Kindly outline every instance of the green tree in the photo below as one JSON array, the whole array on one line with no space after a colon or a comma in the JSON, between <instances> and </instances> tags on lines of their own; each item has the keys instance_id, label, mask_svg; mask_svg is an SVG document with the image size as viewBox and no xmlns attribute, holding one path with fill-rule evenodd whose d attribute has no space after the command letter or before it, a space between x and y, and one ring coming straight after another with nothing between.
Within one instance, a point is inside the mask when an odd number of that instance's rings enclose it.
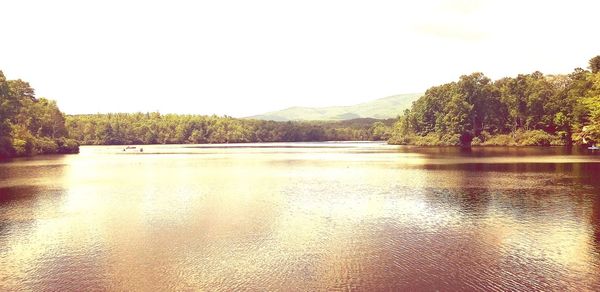
<instances>
[{"instance_id":1,"label":"green tree","mask_svg":"<svg viewBox=\"0 0 600 292\"><path fill-rule=\"evenodd\" d=\"M36 98L34 89L26 82L22 80L7 80L2 71L0 71L0 158L4 157L34 155L40 153L67 153L78 152L78 144L73 140L65 138L68 134L66 128L64 115L59 109L54 101L42 98Z\"/></svg>"},{"instance_id":2,"label":"green tree","mask_svg":"<svg viewBox=\"0 0 600 292\"><path fill-rule=\"evenodd\" d=\"M592 72L592 73L596 73L600 72L600 55L594 57L589 60L589 67Z\"/></svg>"},{"instance_id":3,"label":"green tree","mask_svg":"<svg viewBox=\"0 0 600 292\"><path fill-rule=\"evenodd\" d=\"M480 73L461 76L458 81L432 87L426 91L425 95L413 103L411 109L401 116L393 129L390 141L394 143L409 143L429 145L443 144L454 145L457 140L467 145L472 137L476 144L511 145L560 145L582 142L584 137L600 140L600 84L598 68L600 55L590 61L591 72L578 68L568 75L547 76L537 71L530 74L520 74L515 77L505 77L494 82Z\"/></svg>"}]
</instances>

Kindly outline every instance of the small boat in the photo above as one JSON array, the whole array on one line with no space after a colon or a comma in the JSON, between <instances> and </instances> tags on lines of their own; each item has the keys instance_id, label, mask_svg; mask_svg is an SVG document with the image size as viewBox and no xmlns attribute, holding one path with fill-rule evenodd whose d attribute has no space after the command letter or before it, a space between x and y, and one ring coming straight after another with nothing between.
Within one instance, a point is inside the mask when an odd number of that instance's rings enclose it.
<instances>
[{"instance_id":1,"label":"small boat","mask_svg":"<svg viewBox=\"0 0 600 292\"><path fill-rule=\"evenodd\" d=\"M589 150L600 150L600 147L596 146L598 145L594 145L587 148Z\"/></svg>"},{"instance_id":2,"label":"small boat","mask_svg":"<svg viewBox=\"0 0 600 292\"><path fill-rule=\"evenodd\" d=\"M137 148L134 146L128 146L124 148L123 147L123 151L131 150L135 150Z\"/></svg>"},{"instance_id":3,"label":"small boat","mask_svg":"<svg viewBox=\"0 0 600 292\"><path fill-rule=\"evenodd\" d=\"M124 148L123 147L123 152L129 151L133 151L138 152L137 147L133 146L128 146ZM143 148L139 148L139 152L143 152Z\"/></svg>"}]
</instances>

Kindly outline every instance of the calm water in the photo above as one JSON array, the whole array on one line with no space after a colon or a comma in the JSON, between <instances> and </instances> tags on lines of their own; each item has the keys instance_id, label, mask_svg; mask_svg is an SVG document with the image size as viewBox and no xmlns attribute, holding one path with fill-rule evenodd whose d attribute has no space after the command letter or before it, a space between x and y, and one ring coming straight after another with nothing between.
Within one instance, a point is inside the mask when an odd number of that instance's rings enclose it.
<instances>
[{"instance_id":1,"label":"calm water","mask_svg":"<svg viewBox=\"0 0 600 292\"><path fill-rule=\"evenodd\" d=\"M169 146L144 146L144 153L123 152L121 147L83 147L80 155L35 157L0 163L0 290L224 290L437 290L600 290L600 154L557 148L491 148L463 151L453 148L418 148L391 146L375 143L291 143L277 144Z\"/></svg>"}]
</instances>

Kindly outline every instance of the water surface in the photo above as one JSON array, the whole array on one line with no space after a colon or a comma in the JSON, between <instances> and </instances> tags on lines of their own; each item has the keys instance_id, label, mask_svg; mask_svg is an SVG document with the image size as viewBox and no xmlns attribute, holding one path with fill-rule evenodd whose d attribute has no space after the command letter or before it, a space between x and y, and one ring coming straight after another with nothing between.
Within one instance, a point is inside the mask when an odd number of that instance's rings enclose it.
<instances>
[{"instance_id":1,"label":"water surface","mask_svg":"<svg viewBox=\"0 0 600 292\"><path fill-rule=\"evenodd\" d=\"M7 290L238 290L487 290L600 290L600 155L576 149L552 148L473 148L470 152L454 148L423 148L390 146L379 143L275 143L267 144L185 145L142 146L145 152L123 151L120 146L82 147L80 155L46 156L0 162L0 290Z\"/></svg>"}]
</instances>

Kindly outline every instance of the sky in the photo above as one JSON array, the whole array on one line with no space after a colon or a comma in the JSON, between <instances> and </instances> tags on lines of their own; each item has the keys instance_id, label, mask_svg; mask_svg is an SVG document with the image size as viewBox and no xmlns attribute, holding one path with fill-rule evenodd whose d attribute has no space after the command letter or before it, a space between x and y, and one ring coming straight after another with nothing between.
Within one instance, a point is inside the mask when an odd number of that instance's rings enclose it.
<instances>
[{"instance_id":1,"label":"sky","mask_svg":"<svg viewBox=\"0 0 600 292\"><path fill-rule=\"evenodd\" d=\"M537 1L511 0L362 1L342 0L265 1L261 0L177 1L55 1L2 0L0 4L0 68L8 79L26 79L36 90L37 96L56 100L60 108L68 114L116 112L158 111L162 113L212 114L242 117L295 106L318 106L349 105L397 94L423 92L431 86L457 80L460 75L481 72L493 79L539 70L547 74L569 73L576 67L586 68L590 58L600 54L598 15L600 0Z\"/></svg>"}]
</instances>

